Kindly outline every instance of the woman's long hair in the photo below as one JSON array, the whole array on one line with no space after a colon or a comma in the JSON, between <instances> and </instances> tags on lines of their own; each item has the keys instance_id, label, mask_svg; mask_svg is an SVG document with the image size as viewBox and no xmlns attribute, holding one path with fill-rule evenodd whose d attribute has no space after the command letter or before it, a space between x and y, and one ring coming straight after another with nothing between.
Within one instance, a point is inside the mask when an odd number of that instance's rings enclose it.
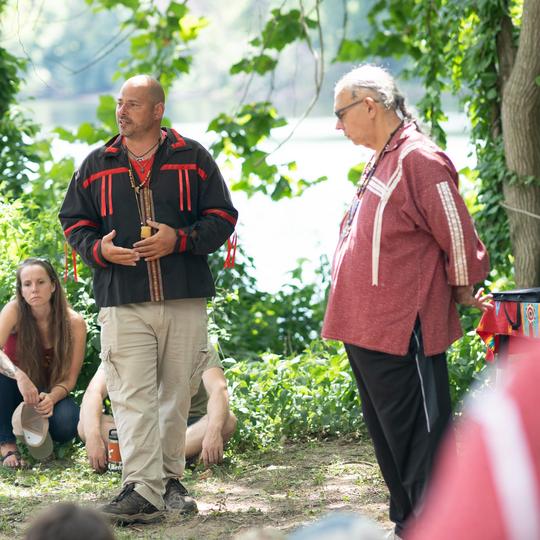
<instances>
[{"instance_id":1,"label":"woman's long hair","mask_svg":"<svg viewBox=\"0 0 540 540\"><path fill-rule=\"evenodd\" d=\"M49 390L55 384L65 379L71 363L72 341L71 325L69 319L69 309L65 294L55 270L47 260L34 258L25 259L19 266L16 275L16 298L18 306L17 337L17 359L20 366L40 390ZM44 355L45 349L36 320L30 306L22 296L22 288L21 273L24 268L35 265L43 267L55 288L50 299L51 312L48 328L48 337L53 347L48 371L44 365Z\"/></svg>"}]
</instances>

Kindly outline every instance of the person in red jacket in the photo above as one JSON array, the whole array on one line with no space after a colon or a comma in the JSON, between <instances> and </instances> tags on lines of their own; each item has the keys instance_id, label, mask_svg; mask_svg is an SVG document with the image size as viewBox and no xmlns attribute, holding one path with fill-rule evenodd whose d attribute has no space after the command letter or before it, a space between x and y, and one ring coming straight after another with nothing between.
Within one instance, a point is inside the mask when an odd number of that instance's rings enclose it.
<instances>
[{"instance_id":1,"label":"person in red jacket","mask_svg":"<svg viewBox=\"0 0 540 540\"><path fill-rule=\"evenodd\" d=\"M445 351L461 334L456 302L485 308L485 297L473 294L473 285L486 277L489 266L488 255L477 235L471 218L458 189L458 175L450 159L418 129L393 78L386 70L372 65L363 65L346 74L336 85L334 105L338 128L354 143L373 150L373 156L365 167L352 201L341 223L339 238L333 261L331 286L322 333L323 337L344 342L359 390L364 418L373 441L378 462L390 492L390 518L395 524L395 534L401 535L406 521L421 500L436 450L450 418L451 409Z\"/></svg>"},{"instance_id":2,"label":"person in red jacket","mask_svg":"<svg viewBox=\"0 0 540 540\"><path fill-rule=\"evenodd\" d=\"M214 160L198 142L183 137L173 129L160 127L165 105L164 91L158 81L146 75L136 75L124 83L118 96L116 114L119 133L103 146L90 153L73 176L60 211L60 218L66 239L92 269L95 300L100 309L98 319L101 326L101 358L123 458L123 490L101 510L117 521L149 523L163 518L162 510L181 511L197 508L179 480L183 473L186 424L191 396L198 388L207 358L207 298L216 294L207 256L218 249L234 231L237 215L224 180Z\"/></svg>"},{"instance_id":3,"label":"person in red jacket","mask_svg":"<svg viewBox=\"0 0 540 540\"><path fill-rule=\"evenodd\" d=\"M540 538L540 423L537 418L540 407L540 348L532 347L520 359L510 362L498 379L497 386L469 400L456 433L459 444L457 453L452 436L445 442L425 499L425 504L419 516L407 529L405 540L530 540Z\"/></svg>"}]
</instances>

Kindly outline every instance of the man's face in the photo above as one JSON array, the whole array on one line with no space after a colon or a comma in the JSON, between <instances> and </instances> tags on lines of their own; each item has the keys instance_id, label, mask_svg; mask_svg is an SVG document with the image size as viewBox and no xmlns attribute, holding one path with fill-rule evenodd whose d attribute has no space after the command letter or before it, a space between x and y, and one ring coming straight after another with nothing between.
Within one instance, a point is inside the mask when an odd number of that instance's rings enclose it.
<instances>
[{"instance_id":1,"label":"man's face","mask_svg":"<svg viewBox=\"0 0 540 540\"><path fill-rule=\"evenodd\" d=\"M141 84L137 84L127 81L122 87L117 101L116 110L116 118L120 134L125 137L135 139L144 135L158 123L160 122L161 118L158 110L160 105L153 102L148 87Z\"/></svg>"},{"instance_id":2,"label":"man's face","mask_svg":"<svg viewBox=\"0 0 540 540\"><path fill-rule=\"evenodd\" d=\"M334 111L337 117L336 129L343 131L345 136L349 138L354 144L364 146L371 148L370 143L372 136L373 125L372 124L370 110L374 103L368 94L364 92L359 92L354 98L350 89L344 89L335 95L334 106ZM367 97L370 101L366 102Z\"/></svg>"}]
</instances>

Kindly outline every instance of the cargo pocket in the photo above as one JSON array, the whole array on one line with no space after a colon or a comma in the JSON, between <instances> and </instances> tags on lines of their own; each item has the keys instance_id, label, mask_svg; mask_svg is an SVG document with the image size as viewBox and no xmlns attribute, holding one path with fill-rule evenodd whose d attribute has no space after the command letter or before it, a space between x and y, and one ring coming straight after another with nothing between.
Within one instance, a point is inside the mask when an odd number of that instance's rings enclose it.
<instances>
[{"instance_id":1,"label":"cargo pocket","mask_svg":"<svg viewBox=\"0 0 540 540\"><path fill-rule=\"evenodd\" d=\"M121 381L115 366L114 365L111 360L111 347L105 347L100 353L101 363L103 367L105 375L106 385L109 392L114 391L120 389Z\"/></svg>"},{"instance_id":2,"label":"cargo pocket","mask_svg":"<svg viewBox=\"0 0 540 540\"><path fill-rule=\"evenodd\" d=\"M196 360L193 364L192 374L190 380L190 392L192 397L198 390L201 382L203 372L204 372L208 363L209 353L208 347L206 344L205 347L198 352Z\"/></svg>"}]
</instances>

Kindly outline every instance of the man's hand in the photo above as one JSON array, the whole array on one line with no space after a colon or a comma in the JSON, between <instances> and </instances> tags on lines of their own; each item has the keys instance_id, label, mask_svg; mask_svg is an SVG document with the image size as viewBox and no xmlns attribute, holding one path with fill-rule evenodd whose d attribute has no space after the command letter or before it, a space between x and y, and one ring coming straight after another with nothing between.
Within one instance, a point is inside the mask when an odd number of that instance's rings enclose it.
<instances>
[{"instance_id":1,"label":"man's hand","mask_svg":"<svg viewBox=\"0 0 540 540\"><path fill-rule=\"evenodd\" d=\"M99 473L106 472L108 460L107 457L107 449L100 434L99 433L94 436L88 436L85 445L89 463L94 470Z\"/></svg>"},{"instance_id":2,"label":"man's hand","mask_svg":"<svg viewBox=\"0 0 540 540\"><path fill-rule=\"evenodd\" d=\"M146 261L153 261L170 254L173 252L177 239L177 233L175 229L163 223L159 223L151 220L147 220L147 224L151 226L152 228L157 229L157 233L134 244L134 251Z\"/></svg>"},{"instance_id":3,"label":"man's hand","mask_svg":"<svg viewBox=\"0 0 540 540\"><path fill-rule=\"evenodd\" d=\"M18 369L15 375L16 380L18 388L22 396L25 403L29 405L37 405L40 399L38 390L36 386L32 382L28 376L22 371Z\"/></svg>"},{"instance_id":4,"label":"man's hand","mask_svg":"<svg viewBox=\"0 0 540 540\"><path fill-rule=\"evenodd\" d=\"M39 395L40 402L35 406L36 413L37 411L42 417L48 418L52 416L54 407L54 403L51 397L48 393L42 392Z\"/></svg>"},{"instance_id":5,"label":"man's hand","mask_svg":"<svg viewBox=\"0 0 540 540\"><path fill-rule=\"evenodd\" d=\"M492 309L492 295L490 294L484 295L484 288L480 287L473 297L473 286L460 286L458 287L453 287L453 298L457 303L474 307L486 312L488 309Z\"/></svg>"},{"instance_id":6,"label":"man's hand","mask_svg":"<svg viewBox=\"0 0 540 540\"><path fill-rule=\"evenodd\" d=\"M221 463L223 459L223 440L221 432L210 430L207 431L202 442L202 448L201 457L206 467L207 467L213 464Z\"/></svg>"},{"instance_id":7,"label":"man's hand","mask_svg":"<svg viewBox=\"0 0 540 540\"><path fill-rule=\"evenodd\" d=\"M103 237L101 243L101 248L102 256L108 261L115 264L129 266L135 266L140 257L138 253L135 250L126 248L119 247L114 245L113 239L116 235L116 231L112 230L111 232Z\"/></svg>"}]
</instances>

